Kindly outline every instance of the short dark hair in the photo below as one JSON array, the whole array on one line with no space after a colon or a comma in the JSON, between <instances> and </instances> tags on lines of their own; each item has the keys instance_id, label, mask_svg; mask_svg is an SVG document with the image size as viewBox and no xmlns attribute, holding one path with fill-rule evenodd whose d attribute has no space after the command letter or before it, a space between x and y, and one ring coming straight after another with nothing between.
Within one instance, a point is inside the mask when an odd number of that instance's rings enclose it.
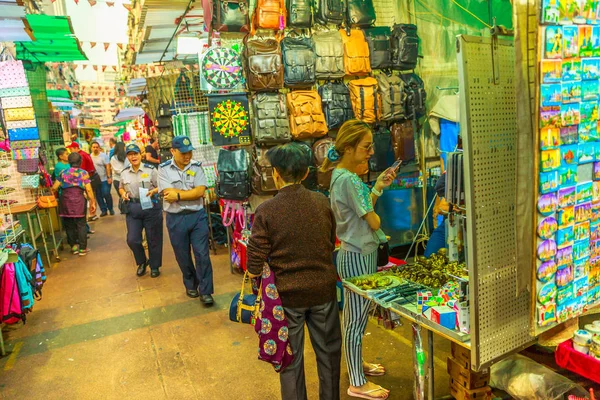
<instances>
[{"instance_id":1,"label":"short dark hair","mask_svg":"<svg viewBox=\"0 0 600 400\"><path fill-rule=\"evenodd\" d=\"M111 143L116 144L117 142L116 138L112 137L109 139L110 144Z\"/></svg>"},{"instance_id":2,"label":"short dark hair","mask_svg":"<svg viewBox=\"0 0 600 400\"><path fill-rule=\"evenodd\" d=\"M55 153L57 157L61 157L66 151L67 153L67 149L63 147L56 149Z\"/></svg>"},{"instance_id":3,"label":"short dark hair","mask_svg":"<svg viewBox=\"0 0 600 400\"><path fill-rule=\"evenodd\" d=\"M79 153L75 152L68 155L68 161L71 167L75 168L79 168L81 165L82 161L82 157Z\"/></svg>"},{"instance_id":4,"label":"short dark hair","mask_svg":"<svg viewBox=\"0 0 600 400\"><path fill-rule=\"evenodd\" d=\"M154 138L150 138L150 141L149 142L151 145L155 143L156 141L156 139Z\"/></svg>"},{"instance_id":5,"label":"short dark hair","mask_svg":"<svg viewBox=\"0 0 600 400\"><path fill-rule=\"evenodd\" d=\"M275 168L284 181L288 183L301 183L307 172L311 163L311 154L306 148L296 143L290 143L274 147L267 151L266 155L273 168Z\"/></svg>"}]
</instances>

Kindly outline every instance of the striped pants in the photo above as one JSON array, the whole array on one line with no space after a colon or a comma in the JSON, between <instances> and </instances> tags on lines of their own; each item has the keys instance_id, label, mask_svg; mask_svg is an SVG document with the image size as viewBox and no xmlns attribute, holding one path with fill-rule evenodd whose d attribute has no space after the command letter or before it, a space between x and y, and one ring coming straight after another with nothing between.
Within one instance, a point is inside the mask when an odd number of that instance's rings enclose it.
<instances>
[{"instance_id":1,"label":"striped pants","mask_svg":"<svg viewBox=\"0 0 600 400\"><path fill-rule=\"evenodd\" d=\"M368 320L368 314L370 306L370 300L366 299L344 288L343 330L344 342L344 352L349 374L350 385L357 387L366 384L367 380L363 370L362 349L362 341ZM345 279L362 275L375 273L377 269L377 251L367 255L363 255L359 253L351 252L340 249L337 258L337 271L341 278Z\"/></svg>"}]
</instances>

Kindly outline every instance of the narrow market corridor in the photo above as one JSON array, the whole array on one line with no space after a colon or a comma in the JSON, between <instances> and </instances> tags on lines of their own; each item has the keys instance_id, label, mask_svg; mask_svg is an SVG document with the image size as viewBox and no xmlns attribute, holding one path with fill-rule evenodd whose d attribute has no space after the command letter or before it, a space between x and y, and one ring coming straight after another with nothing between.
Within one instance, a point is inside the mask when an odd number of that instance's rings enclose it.
<instances>
[{"instance_id":1,"label":"narrow market corridor","mask_svg":"<svg viewBox=\"0 0 600 400\"><path fill-rule=\"evenodd\" d=\"M0 399L183 399L231 399L256 400L280 398L278 376L268 364L256 360L257 338L251 326L232 323L228 318L229 302L241 283L241 275L230 275L226 248L220 248L217 256L212 256L215 275L215 306L207 309L197 300L186 297L178 268L165 231L163 275L156 279L136 276L133 258L125 242L125 217L117 215L91 223L96 232L90 239L91 252L85 257L74 256L66 251L61 252L62 261L47 269L48 279L43 291L43 300L36 303L24 326L6 328L4 333L7 355L0 359ZM407 323L391 332L370 322L365 339L365 359L385 365L389 375L372 380L392 390L390 399L412 399L413 378L410 327ZM448 395L448 377L445 371L450 344L439 339L436 345L436 395ZM318 380L314 354L307 337L306 360L307 387L310 399L318 399ZM341 398L347 398L348 379L345 364L342 364Z\"/></svg>"}]
</instances>

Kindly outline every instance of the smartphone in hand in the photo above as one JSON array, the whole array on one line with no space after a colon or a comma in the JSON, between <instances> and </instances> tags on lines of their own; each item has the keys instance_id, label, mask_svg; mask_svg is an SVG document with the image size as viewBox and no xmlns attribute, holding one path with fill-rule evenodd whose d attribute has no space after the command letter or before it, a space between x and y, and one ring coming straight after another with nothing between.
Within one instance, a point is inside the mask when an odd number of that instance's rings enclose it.
<instances>
[{"instance_id":1,"label":"smartphone in hand","mask_svg":"<svg viewBox=\"0 0 600 400\"><path fill-rule=\"evenodd\" d=\"M390 168L389 170L394 172L395 173L397 172L402 164L402 160L400 159L398 159Z\"/></svg>"}]
</instances>

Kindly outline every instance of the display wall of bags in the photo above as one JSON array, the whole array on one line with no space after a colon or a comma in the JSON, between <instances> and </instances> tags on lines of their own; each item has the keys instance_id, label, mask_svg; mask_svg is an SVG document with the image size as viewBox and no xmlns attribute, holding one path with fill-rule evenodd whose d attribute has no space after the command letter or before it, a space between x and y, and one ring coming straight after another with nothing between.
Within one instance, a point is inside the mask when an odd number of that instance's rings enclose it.
<instances>
[{"instance_id":1,"label":"display wall of bags","mask_svg":"<svg viewBox=\"0 0 600 400\"><path fill-rule=\"evenodd\" d=\"M214 146L251 145L251 140L248 99L246 93L230 93L228 94L207 94L208 102L212 141Z\"/></svg>"},{"instance_id":2,"label":"display wall of bags","mask_svg":"<svg viewBox=\"0 0 600 400\"><path fill-rule=\"evenodd\" d=\"M289 142L291 138L288 114L285 95L280 93L258 93L252 97L253 117L252 124L255 143L260 145L271 144L279 144Z\"/></svg>"},{"instance_id":3,"label":"display wall of bags","mask_svg":"<svg viewBox=\"0 0 600 400\"><path fill-rule=\"evenodd\" d=\"M365 36L369 49L370 63L371 69L387 69L392 67L390 47L390 43L391 31L389 27L375 27L364 30Z\"/></svg>"},{"instance_id":4,"label":"display wall of bags","mask_svg":"<svg viewBox=\"0 0 600 400\"><path fill-rule=\"evenodd\" d=\"M389 75L382 73L375 76L378 84L378 90L380 106L380 115L379 119L382 121L388 122L400 120L406 118L406 103L407 95L405 91L405 85L403 80L397 75Z\"/></svg>"},{"instance_id":5,"label":"display wall of bags","mask_svg":"<svg viewBox=\"0 0 600 400\"><path fill-rule=\"evenodd\" d=\"M419 38L417 34L417 26L410 24L395 24L392 29L390 41L391 59L394 69L401 70L410 70L416 68L419 52Z\"/></svg>"},{"instance_id":6,"label":"display wall of bags","mask_svg":"<svg viewBox=\"0 0 600 400\"><path fill-rule=\"evenodd\" d=\"M222 32L249 32L249 8L247 0L213 0L213 10L212 29Z\"/></svg>"},{"instance_id":7,"label":"display wall of bags","mask_svg":"<svg viewBox=\"0 0 600 400\"><path fill-rule=\"evenodd\" d=\"M228 150L221 148L219 152L217 164L218 178L216 189L217 194L221 199L230 200L237 200L242 201L247 199L251 193L250 181L248 173L249 169L249 155L244 149Z\"/></svg>"},{"instance_id":8,"label":"display wall of bags","mask_svg":"<svg viewBox=\"0 0 600 400\"><path fill-rule=\"evenodd\" d=\"M415 159L415 147L413 121L406 120L405 121L393 124L390 128L392 143L392 147L394 151L395 158L407 161Z\"/></svg>"},{"instance_id":9,"label":"display wall of bags","mask_svg":"<svg viewBox=\"0 0 600 400\"><path fill-rule=\"evenodd\" d=\"M286 0L286 6L288 14L288 26L295 28L310 28L312 25L312 8L311 6L312 0Z\"/></svg>"},{"instance_id":10,"label":"display wall of bags","mask_svg":"<svg viewBox=\"0 0 600 400\"><path fill-rule=\"evenodd\" d=\"M252 180L252 193L259 195L266 195L275 194L277 190L273 176L273 168L266 155L267 149L257 147L253 149L252 166L253 171Z\"/></svg>"},{"instance_id":11,"label":"display wall of bags","mask_svg":"<svg viewBox=\"0 0 600 400\"><path fill-rule=\"evenodd\" d=\"M285 86L292 88L310 87L314 85L316 81L315 69L316 61L316 56L312 46L312 41L310 38L298 37L285 37L281 43L284 68L284 82Z\"/></svg>"},{"instance_id":12,"label":"display wall of bags","mask_svg":"<svg viewBox=\"0 0 600 400\"><path fill-rule=\"evenodd\" d=\"M287 101L288 111L290 118L290 127L293 138L299 140L305 140L313 138L319 138L327 134L328 129L322 109L321 98L316 90L298 90L287 93Z\"/></svg>"},{"instance_id":13,"label":"display wall of bags","mask_svg":"<svg viewBox=\"0 0 600 400\"><path fill-rule=\"evenodd\" d=\"M256 7L253 17L253 22L254 28L258 28L276 30L282 30L285 28L286 18L286 7L285 0L257 0Z\"/></svg>"},{"instance_id":14,"label":"display wall of bags","mask_svg":"<svg viewBox=\"0 0 600 400\"><path fill-rule=\"evenodd\" d=\"M324 162L327 157L327 153L330 147L335 144L333 138L326 137L315 142L312 149L315 166L317 167L317 182L319 187L323 189L328 190L330 187L334 166L324 172L320 170Z\"/></svg>"},{"instance_id":15,"label":"display wall of bags","mask_svg":"<svg viewBox=\"0 0 600 400\"><path fill-rule=\"evenodd\" d=\"M318 87L318 92L322 99L323 108L328 128L331 130L340 128L343 123L348 120L354 118L354 113L351 102L349 89L344 83L338 82L328 82Z\"/></svg>"},{"instance_id":16,"label":"display wall of bags","mask_svg":"<svg viewBox=\"0 0 600 400\"><path fill-rule=\"evenodd\" d=\"M403 74L401 77L405 84L405 90L407 94L406 105L406 117L410 119L414 118L418 118L426 114L426 94L423 81L417 74L412 73L410 74Z\"/></svg>"},{"instance_id":17,"label":"display wall of bags","mask_svg":"<svg viewBox=\"0 0 600 400\"><path fill-rule=\"evenodd\" d=\"M363 28L371 26L376 22L376 16L375 9L373 4L373 0L347 0L347 22L350 26Z\"/></svg>"},{"instance_id":18,"label":"display wall of bags","mask_svg":"<svg viewBox=\"0 0 600 400\"><path fill-rule=\"evenodd\" d=\"M378 89L377 80L371 77L353 80L349 82L348 87L350 92L350 96L355 118L363 121L367 123L373 123L377 121L379 113Z\"/></svg>"},{"instance_id":19,"label":"display wall of bags","mask_svg":"<svg viewBox=\"0 0 600 400\"><path fill-rule=\"evenodd\" d=\"M344 61L344 44L341 36L338 31L324 31L322 32L315 32L312 37L313 46L316 56L316 67L315 71L317 79L334 79L343 78L345 74Z\"/></svg>"},{"instance_id":20,"label":"display wall of bags","mask_svg":"<svg viewBox=\"0 0 600 400\"><path fill-rule=\"evenodd\" d=\"M281 49L277 40L271 39L253 39L247 41L245 46L244 55L246 78L249 90L254 91L275 91L283 88L284 84L284 70Z\"/></svg>"},{"instance_id":21,"label":"display wall of bags","mask_svg":"<svg viewBox=\"0 0 600 400\"><path fill-rule=\"evenodd\" d=\"M333 24L337 25L341 24L344 20L346 16L346 2L339 0L315 0L315 18L319 23L324 24Z\"/></svg>"},{"instance_id":22,"label":"display wall of bags","mask_svg":"<svg viewBox=\"0 0 600 400\"><path fill-rule=\"evenodd\" d=\"M339 32L342 38L344 45L344 60L345 74L348 76L358 76L367 75L371 73L370 59L369 54L369 47L363 31L358 29L351 29L349 36L346 31L342 28Z\"/></svg>"},{"instance_id":23,"label":"display wall of bags","mask_svg":"<svg viewBox=\"0 0 600 400\"><path fill-rule=\"evenodd\" d=\"M383 126L378 126L373 132L373 149L374 153L369 160L369 170L373 172L381 172L392 166L395 160L394 151L393 151L391 135L389 129Z\"/></svg>"}]
</instances>

